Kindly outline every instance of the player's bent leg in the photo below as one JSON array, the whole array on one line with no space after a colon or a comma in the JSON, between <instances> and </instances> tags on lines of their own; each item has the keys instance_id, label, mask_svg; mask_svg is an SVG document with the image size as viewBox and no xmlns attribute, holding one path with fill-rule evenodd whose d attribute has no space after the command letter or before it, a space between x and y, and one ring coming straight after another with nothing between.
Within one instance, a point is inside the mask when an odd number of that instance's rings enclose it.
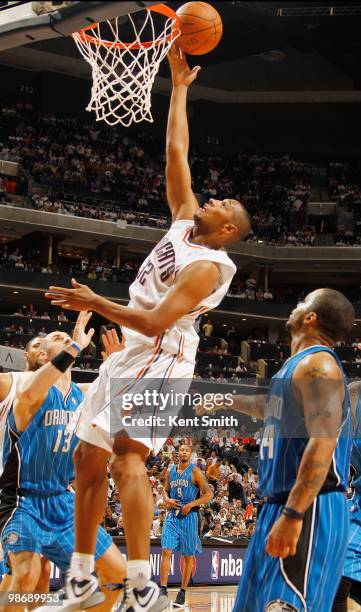
<instances>
[{"instance_id":1,"label":"player's bent leg","mask_svg":"<svg viewBox=\"0 0 361 612\"><path fill-rule=\"evenodd\" d=\"M51 564L49 560L44 557L41 557L41 574L38 583L36 587L36 591L40 593L45 593L49 592L49 585L51 570Z\"/></svg>"},{"instance_id":2,"label":"player's bent leg","mask_svg":"<svg viewBox=\"0 0 361 612\"><path fill-rule=\"evenodd\" d=\"M106 468L109 454L106 450L84 441L80 441L74 453L75 475L75 545L66 586L66 592L68 600L66 609L71 610L96 606L104 601L104 595L100 590L94 567L94 554L96 547L99 526L106 506L108 482ZM83 521L86 515L87 520Z\"/></svg>"},{"instance_id":3,"label":"player's bent leg","mask_svg":"<svg viewBox=\"0 0 361 612\"><path fill-rule=\"evenodd\" d=\"M347 612L348 607L347 602L349 596L351 591L352 580L349 578L343 576L341 579L335 598L332 610L332 612Z\"/></svg>"},{"instance_id":4,"label":"player's bent leg","mask_svg":"<svg viewBox=\"0 0 361 612\"><path fill-rule=\"evenodd\" d=\"M137 441L119 437L115 439L113 450L114 450L110 463L111 474L117 486L121 503L128 556L129 560L149 559L150 553L150 538L149 534L153 516L154 503L150 484L145 465L145 460L149 453L149 448ZM137 513L137 521L134 520L135 508Z\"/></svg>"},{"instance_id":5,"label":"player's bent leg","mask_svg":"<svg viewBox=\"0 0 361 612\"><path fill-rule=\"evenodd\" d=\"M111 473L118 489L123 515L123 520L128 556L127 572L131 591L131 603L129 609L157 612L166 608L168 604L168 599L160 593L158 585L150 580L151 573L150 562L150 529L153 516L154 503L150 484L145 465L145 460L149 452L148 448L138 441L116 435L113 447L113 454L110 465ZM135 511L137 520L133 520Z\"/></svg>"},{"instance_id":6,"label":"player's bent leg","mask_svg":"<svg viewBox=\"0 0 361 612\"><path fill-rule=\"evenodd\" d=\"M9 552L9 559L12 575L11 573L12 578L10 584L10 590L21 592L30 592L34 591L36 586L38 583L41 573L41 565L40 554L28 551L16 552L18 553Z\"/></svg>"},{"instance_id":7,"label":"player's bent leg","mask_svg":"<svg viewBox=\"0 0 361 612\"><path fill-rule=\"evenodd\" d=\"M35 592L41 573L41 563L40 556L38 553L27 551L22 551L20 552L9 552L8 555L11 572L10 580L8 584L8 588L9 592L22 594L28 592ZM8 612L14 610L14 607L9 604L5 604L0 607L1 612ZM20 607L16 606L17 610L25 609L27 606L22 607L20 603Z\"/></svg>"},{"instance_id":8,"label":"player's bent leg","mask_svg":"<svg viewBox=\"0 0 361 612\"><path fill-rule=\"evenodd\" d=\"M41 573L39 581L35 588L35 593L48 593L49 591L50 568L50 564L46 559L49 569ZM12 576L9 574L5 574L1 583L0 588L0 593L9 593L11 590L11 584ZM29 603L23 606L16 605L16 608L9 606L7 609L16 610L16 612L20 612L23 610L32 610L38 608L39 603ZM5 609L0 605L1 610ZM1 602L1 595L0 600Z\"/></svg>"},{"instance_id":9,"label":"player's bent leg","mask_svg":"<svg viewBox=\"0 0 361 612\"><path fill-rule=\"evenodd\" d=\"M41 557L41 573L37 584L35 588L35 593L49 593L49 585L51 570L51 565L49 561L45 557ZM36 603L32 604L28 604L26 609L31 610L37 608L39 604Z\"/></svg>"},{"instance_id":10,"label":"player's bent leg","mask_svg":"<svg viewBox=\"0 0 361 612\"><path fill-rule=\"evenodd\" d=\"M81 440L74 452L75 476L75 545L66 586L66 592L68 600L66 610L72 610L81 607L85 609L99 604L104 601L104 595L100 590L94 567L94 559L98 530L106 504L108 482L106 472L106 465L110 454L103 449ZM87 520L83 521L86 515Z\"/></svg>"},{"instance_id":11,"label":"player's bent leg","mask_svg":"<svg viewBox=\"0 0 361 612\"><path fill-rule=\"evenodd\" d=\"M93 609L99 612L107 612L112 609L113 606L120 596L124 597L119 588L119 590L107 588L107 585L115 585L113 586L124 584L126 576L126 563L121 553L114 543L113 543L100 558L96 561L95 566L100 583L100 587L106 598L104 602Z\"/></svg>"},{"instance_id":12,"label":"player's bent leg","mask_svg":"<svg viewBox=\"0 0 361 612\"><path fill-rule=\"evenodd\" d=\"M108 482L106 470L106 466L109 458L109 453L103 449L83 441L80 441L74 453L75 475L75 552L85 555L93 555L96 544L98 527L101 522L104 511L106 506ZM83 521L86 515L87 520Z\"/></svg>"}]
</instances>

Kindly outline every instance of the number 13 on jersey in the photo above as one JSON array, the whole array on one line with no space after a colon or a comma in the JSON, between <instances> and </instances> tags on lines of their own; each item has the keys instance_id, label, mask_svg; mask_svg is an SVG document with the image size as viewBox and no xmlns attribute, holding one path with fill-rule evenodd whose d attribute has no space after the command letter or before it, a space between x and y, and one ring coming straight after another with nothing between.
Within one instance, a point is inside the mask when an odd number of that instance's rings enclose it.
<instances>
[{"instance_id":1,"label":"number 13 on jersey","mask_svg":"<svg viewBox=\"0 0 361 612\"><path fill-rule=\"evenodd\" d=\"M270 459L274 459L274 432L275 428L273 424L268 424L265 428L260 447L260 459L263 460L265 459L265 449L267 449L267 456L266 458Z\"/></svg>"},{"instance_id":2,"label":"number 13 on jersey","mask_svg":"<svg viewBox=\"0 0 361 612\"><path fill-rule=\"evenodd\" d=\"M72 438L72 432L67 431L62 429L58 429L56 441L53 450L54 453L57 453L61 446L61 452L65 453L69 452Z\"/></svg>"}]
</instances>

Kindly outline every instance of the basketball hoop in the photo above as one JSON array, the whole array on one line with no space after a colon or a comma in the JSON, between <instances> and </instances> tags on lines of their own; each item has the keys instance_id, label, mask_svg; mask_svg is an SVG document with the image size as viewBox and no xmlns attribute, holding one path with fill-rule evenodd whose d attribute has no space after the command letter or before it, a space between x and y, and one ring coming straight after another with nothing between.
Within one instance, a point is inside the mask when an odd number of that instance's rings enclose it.
<instances>
[{"instance_id":1,"label":"basketball hoop","mask_svg":"<svg viewBox=\"0 0 361 612\"><path fill-rule=\"evenodd\" d=\"M180 34L179 18L171 8L162 4L146 8L146 16L142 25L137 27L134 16L127 14L135 39L131 42L121 42L120 31L124 17L119 17L86 27L75 33L72 36L82 56L91 65L93 81L90 101L85 110L95 112L97 121L103 120L110 125L120 123L127 127L133 122L137 123L143 120L152 122L151 105L151 89L160 64L173 42ZM166 21L158 34L154 16L158 14L164 16ZM148 33L150 40L142 40ZM103 38L105 30L107 37Z\"/></svg>"}]
</instances>

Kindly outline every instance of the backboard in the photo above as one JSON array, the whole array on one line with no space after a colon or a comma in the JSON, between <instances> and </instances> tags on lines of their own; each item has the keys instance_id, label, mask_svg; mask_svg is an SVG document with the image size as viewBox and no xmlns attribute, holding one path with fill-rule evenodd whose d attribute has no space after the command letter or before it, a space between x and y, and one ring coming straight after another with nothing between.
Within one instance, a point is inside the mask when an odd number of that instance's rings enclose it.
<instances>
[{"instance_id":1,"label":"backboard","mask_svg":"<svg viewBox=\"0 0 361 612\"><path fill-rule=\"evenodd\" d=\"M111 18L137 12L153 5L159 4L159 0L146 0L144 1L113 1L109 2L95 1L47 2L0 2L0 51L29 44L38 41L69 35L90 24L101 22Z\"/></svg>"}]
</instances>

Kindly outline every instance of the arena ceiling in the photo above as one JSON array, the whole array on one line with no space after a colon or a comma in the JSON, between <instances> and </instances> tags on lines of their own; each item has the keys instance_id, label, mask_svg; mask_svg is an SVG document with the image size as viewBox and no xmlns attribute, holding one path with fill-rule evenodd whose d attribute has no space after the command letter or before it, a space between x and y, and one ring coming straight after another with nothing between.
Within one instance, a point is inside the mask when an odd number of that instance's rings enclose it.
<instances>
[{"instance_id":1,"label":"arena ceiling","mask_svg":"<svg viewBox=\"0 0 361 612\"><path fill-rule=\"evenodd\" d=\"M316 7L327 9L331 6L330 2L213 2L224 20L224 35L221 43L215 51L202 59L207 66L218 65L217 77L222 82L222 86L232 88L235 81L239 87L246 86L249 90L266 89L321 89L353 87L360 89L360 76L361 42L360 38L361 10L360 2L353 3L345 1L332 3L335 10L335 16L313 14ZM295 13L297 8L306 13L299 16L287 16L286 7L292 8ZM344 10L346 4L349 8L349 15L337 15L337 5ZM231 72L224 64L228 64L235 69ZM279 16L281 8L285 16Z\"/></svg>"},{"instance_id":2,"label":"arena ceiling","mask_svg":"<svg viewBox=\"0 0 361 612\"><path fill-rule=\"evenodd\" d=\"M198 59L203 67L199 77L199 85L231 91L321 91L361 89L361 40L359 35L361 22L361 2L331 2L319 1L299 2L290 0L286 2L232 2L218 1L212 2L221 15L224 26L223 40L215 51ZM34 43L23 47L5 50L0 53L0 63L19 66L37 70L53 70L75 76L89 77L88 66L79 57L73 41L66 37ZM167 66L164 62L160 70L160 76L168 76ZM172 7L177 8L183 2L168 2ZM334 13L331 17L331 5Z\"/></svg>"}]
</instances>

